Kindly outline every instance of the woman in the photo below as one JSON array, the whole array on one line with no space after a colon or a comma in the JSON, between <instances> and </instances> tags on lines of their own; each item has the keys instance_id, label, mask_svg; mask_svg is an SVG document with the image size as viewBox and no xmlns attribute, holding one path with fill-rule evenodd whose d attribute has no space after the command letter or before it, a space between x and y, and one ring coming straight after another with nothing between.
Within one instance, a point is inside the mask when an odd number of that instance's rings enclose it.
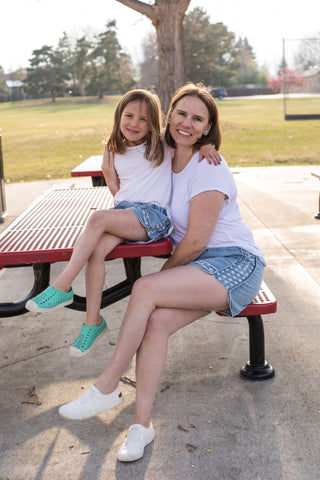
<instances>
[{"instance_id":1,"label":"woman","mask_svg":"<svg viewBox=\"0 0 320 480\"><path fill-rule=\"evenodd\" d=\"M231 172L224 160L214 168L204 162L199 163L199 149L202 143L209 140L218 151L221 139L216 103L203 86L188 84L179 89L173 97L168 114L165 135L166 141L175 151L172 163L173 190L170 215L174 228L172 234L174 249L172 256L165 262L160 272L143 277L135 283L125 316L120 331L116 350L108 366L92 387L76 400L60 408L59 413L66 418L85 419L121 403L122 397L118 386L120 377L136 352L136 405L134 423L130 428L126 441L119 449L118 456L119 461L134 461L143 456L145 446L154 439L154 431L151 422L151 410L165 363L169 336L183 327L213 311L222 310L233 316L241 312L254 298L260 288L265 262L262 254L254 241L251 231L241 218L236 199L236 189Z\"/></svg>"}]
</instances>

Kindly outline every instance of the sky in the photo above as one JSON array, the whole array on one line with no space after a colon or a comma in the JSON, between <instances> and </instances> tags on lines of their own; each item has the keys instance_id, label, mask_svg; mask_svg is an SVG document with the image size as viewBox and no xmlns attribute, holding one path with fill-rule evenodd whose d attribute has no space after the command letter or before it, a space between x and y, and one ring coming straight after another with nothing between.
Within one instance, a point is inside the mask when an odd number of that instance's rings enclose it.
<instances>
[{"instance_id":1,"label":"sky","mask_svg":"<svg viewBox=\"0 0 320 480\"><path fill-rule=\"evenodd\" d=\"M114 0L20 0L8 1L2 0L0 23L0 64L7 73L28 65L33 51L45 45L56 46L64 31L69 35L79 39L84 33L94 34L102 32L108 20L116 19L118 38L122 47L132 58L136 64L141 58L141 44L147 33L154 29L149 19ZM283 38L290 40L286 45L286 50L291 51L297 43L293 40L320 36L320 0L314 0L269 0L264 2L257 0L190 0L189 11L196 7L202 7L209 15L211 23L221 22L238 37L246 37L253 48L258 65L267 67L270 74L274 74L282 58Z\"/></svg>"}]
</instances>

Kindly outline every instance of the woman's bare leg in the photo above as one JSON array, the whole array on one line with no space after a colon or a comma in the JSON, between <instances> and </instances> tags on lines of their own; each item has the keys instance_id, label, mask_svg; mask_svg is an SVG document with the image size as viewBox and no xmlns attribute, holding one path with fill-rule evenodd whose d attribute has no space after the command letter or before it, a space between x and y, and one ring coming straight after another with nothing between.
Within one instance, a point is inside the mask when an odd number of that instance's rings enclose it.
<instances>
[{"instance_id":1,"label":"woman's bare leg","mask_svg":"<svg viewBox=\"0 0 320 480\"><path fill-rule=\"evenodd\" d=\"M157 308L164 308L190 310L196 310L199 316L199 311L223 309L227 307L227 292L215 278L192 266L181 266L143 277L135 283L124 319L120 329L118 342L113 357L105 370L95 383L98 389L103 393L110 393L115 389L122 374L139 348L144 337L149 319L153 311ZM184 325L182 317L178 317L174 331ZM167 350L161 338L159 349ZM196 320L193 315L186 323ZM158 361L163 365L163 360Z\"/></svg>"},{"instance_id":2,"label":"woman's bare leg","mask_svg":"<svg viewBox=\"0 0 320 480\"><path fill-rule=\"evenodd\" d=\"M145 334L136 356L136 399L134 423L140 424L149 427L151 419L151 414L154 401L165 364L167 355L169 337L176 331L198 319L206 315L207 311L197 310L174 309L160 308L154 311L150 316Z\"/></svg>"},{"instance_id":3,"label":"woman's bare leg","mask_svg":"<svg viewBox=\"0 0 320 480\"><path fill-rule=\"evenodd\" d=\"M65 269L55 281L52 285L54 288L65 291L69 291L72 283L90 257L102 236L106 233L109 233L116 236L134 241L147 240L147 235L145 229L141 224L135 214L130 209L120 210L109 209L111 210L103 210L95 212L89 219L87 224L83 232L76 242L72 256Z\"/></svg>"}]
</instances>

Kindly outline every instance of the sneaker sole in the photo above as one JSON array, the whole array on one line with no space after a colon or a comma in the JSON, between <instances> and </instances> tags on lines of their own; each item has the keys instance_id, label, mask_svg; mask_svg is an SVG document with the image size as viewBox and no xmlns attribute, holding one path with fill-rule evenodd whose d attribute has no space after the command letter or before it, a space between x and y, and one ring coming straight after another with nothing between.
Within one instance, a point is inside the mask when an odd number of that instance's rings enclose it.
<instances>
[{"instance_id":1,"label":"sneaker sole","mask_svg":"<svg viewBox=\"0 0 320 480\"><path fill-rule=\"evenodd\" d=\"M71 300L69 300L53 307L42 308L37 306L37 304L31 300L28 300L26 303L25 308L30 311L36 313L43 313L49 311L50 311L69 305L73 303L73 299Z\"/></svg>"},{"instance_id":2,"label":"sneaker sole","mask_svg":"<svg viewBox=\"0 0 320 480\"><path fill-rule=\"evenodd\" d=\"M83 352L77 348L72 346L70 348L69 353L71 357L75 358L79 358L84 356L88 353L89 353L96 343L108 330L107 326L99 335L94 342L88 349Z\"/></svg>"},{"instance_id":3,"label":"sneaker sole","mask_svg":"<svg viewBox=\"0 0 320 480\"><path fill-rule=\"evenodd\" d=\"M145 452L145 448L151 443L154 441L154 435L153 438L147 443L146 444L143 451L142 455L136 456L131 456L133 455L126 457L125 455L121 456L121 454L118 454L118 460L122 462L131 462L136 461L142 458L143 458Z\"/></svg>"}]
</instances>

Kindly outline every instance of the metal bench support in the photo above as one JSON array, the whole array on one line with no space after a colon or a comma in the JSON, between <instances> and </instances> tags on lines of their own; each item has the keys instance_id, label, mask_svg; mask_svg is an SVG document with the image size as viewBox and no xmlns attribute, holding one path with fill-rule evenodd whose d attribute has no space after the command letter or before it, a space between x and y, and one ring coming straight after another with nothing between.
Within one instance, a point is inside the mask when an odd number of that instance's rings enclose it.
<instances>
[{"instance_id":1,"label":"metal bench support","mask_svg":"<svg viewBox=\"0 0 320 480\"><path fill-rule=\"evenodd\" d=\"M246 378L252 380L263 380L271 378L274 376L274 369L265 359L265 351L264 328L261 315L254 315L250 316L247 316L249 327L249 361L240 370L241 375Z\"/></svg>"},{"instance_id":2,"label":"metal bench support","mask_svg":"<svg viewBox=\"0 0 320 480\"><path fill-rule=\"evenodd\" d=\"M20 315L28 312L25 307L26 302L31 298L37 295L49 285L50 277L51 263L44 263L42 264L32 264L33 269L34 281L33 287L26 297L22 300L17 301L13 302L4 302L0 303L0 318L5 317L10 317Z\"/></svg>"},{"instance_id":3,"label":"metal bench support","mask_svg":"<svg viewBox=\"0 0 320 480\"><path fill-rule=\"evenodd\" d=\"M265 359L265 350L264 327L262 317L265 314L275 313L277 309L277 302L272 293L263 281L260 290L252 303L247 306L244 310L236 316L239 317L247 318L249 327L249 361L239 370L242 377L252 380L265 380L273 377L275 373L273 368ZM225 312L217 312L218 315L222 316L226 316Z\"/></svg>"},{"instance_id":4,"label":"metal bench support","mask_svg":"<svg viewBox=\"0 0 320 480\"><path fill-rule=\"evenodd\" d=\"M51 263L44 263L42 264L32 264L33 269L34 283L31 290L23 300L12 302L4 302L0 303L0 318L16 316L29 312L25 309L25 305L28 300L41 292L50 284L50 277ZM101 308L104 308L130 295L134 282L141 277L141 258L137 257L132 258L124 258L123 261L126 275L126 279L111 287L102 292ZM66 307L78 311L86 311L86 297L75 294L73 303Z\"/></svg>"}]
</instances>

